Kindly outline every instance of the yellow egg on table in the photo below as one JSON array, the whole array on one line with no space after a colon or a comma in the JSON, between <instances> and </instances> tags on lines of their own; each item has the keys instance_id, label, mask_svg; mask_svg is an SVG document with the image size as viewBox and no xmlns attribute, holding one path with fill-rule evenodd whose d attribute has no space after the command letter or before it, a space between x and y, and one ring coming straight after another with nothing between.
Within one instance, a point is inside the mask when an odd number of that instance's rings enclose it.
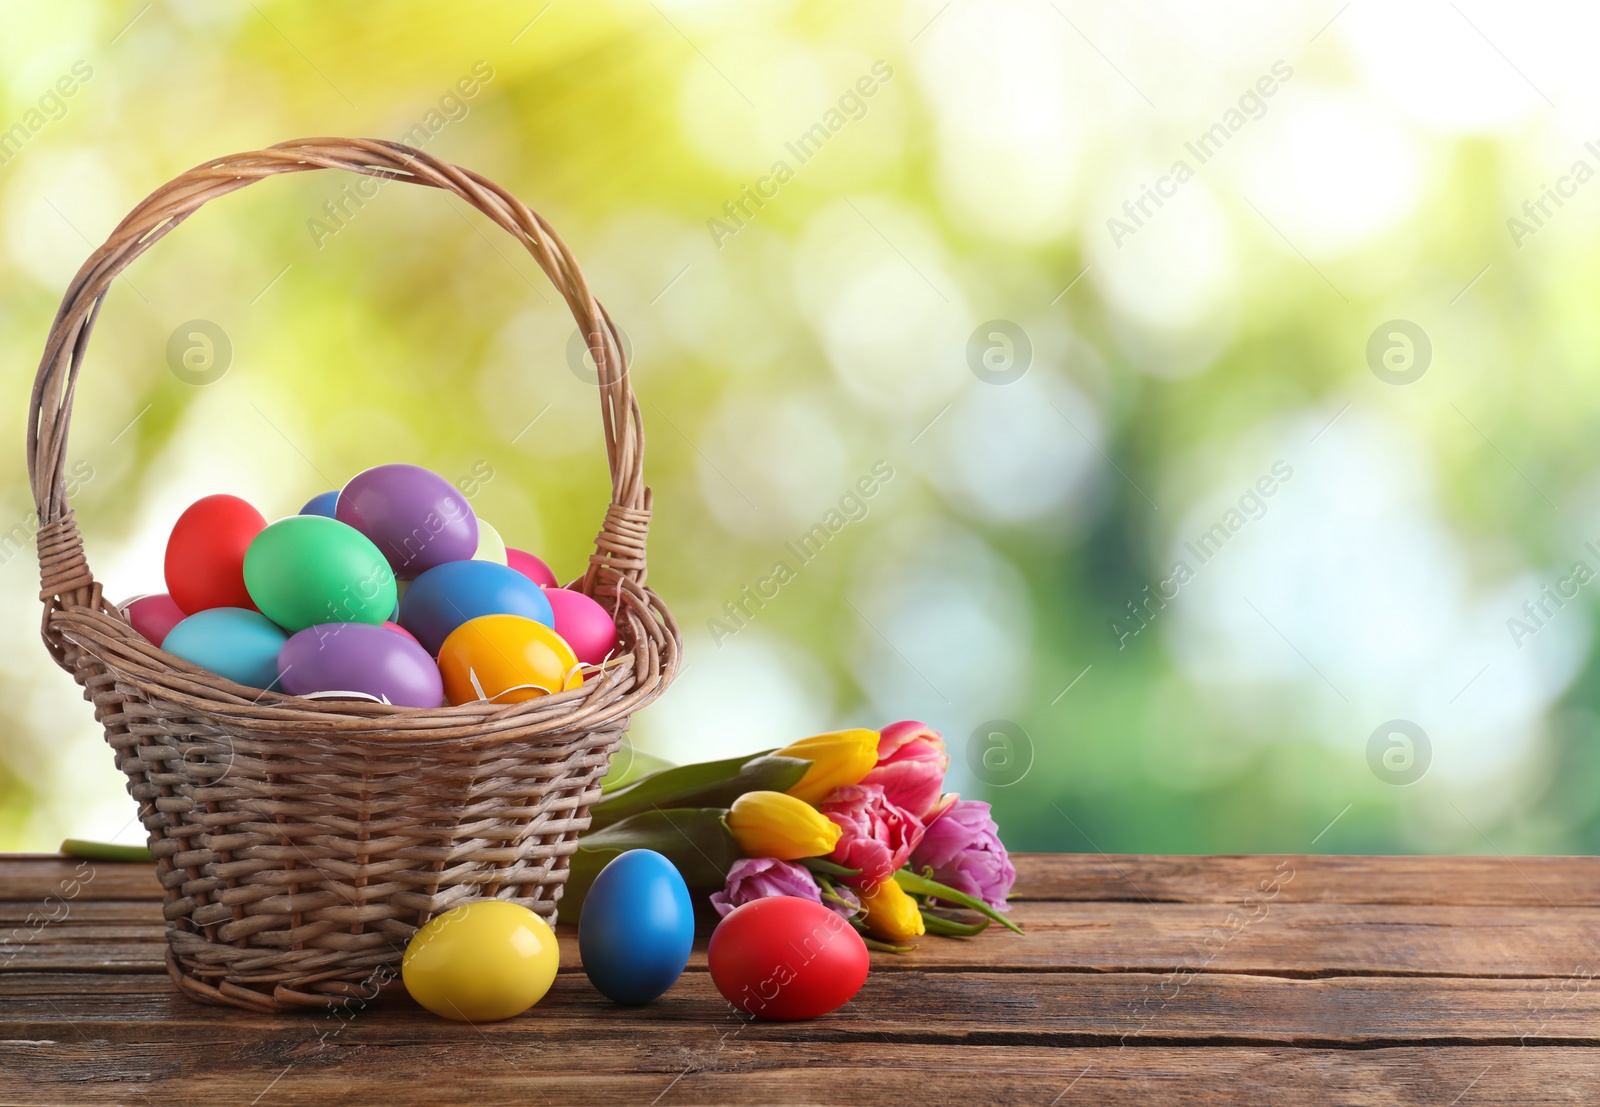
<instances>
[{"instance_id":1,"label":"yellow egg on table","mask_svg":"<svg viewBox=\"0 0 1600 1107\"><path fill-rule=\"evenodd\" d=\"M571 647L553 629L533 619L509 614L489 614L466 621L450 633L439 649L438 663L448 701L454 705L486 700L501 703L512 703L576 688L583 684L582 667Z\"/></svg>"},{"instance_id":2,"label":"yellow egg on table","mask_svg":"<svg viewBox=\"0 0 1600 1107\"><path fill-rule=\"evenodd\" d=\"M475 901L440 914L416 932L402 959L402 979L411 997L431 1012L446 1019L476 1023L506 1019L522 1014L545 996L556 977L559 959L557 941L552 929L528 908L501 900Z\"/></svg>"}]
</instances>

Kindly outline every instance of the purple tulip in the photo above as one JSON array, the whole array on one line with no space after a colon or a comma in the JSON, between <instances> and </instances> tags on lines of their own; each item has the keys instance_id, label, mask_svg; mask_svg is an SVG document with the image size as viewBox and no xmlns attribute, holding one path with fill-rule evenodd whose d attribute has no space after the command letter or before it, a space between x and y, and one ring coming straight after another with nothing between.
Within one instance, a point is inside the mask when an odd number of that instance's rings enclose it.
<instances>
[{"instance_id":1,"label":"purple tulip","mask_svg":"<svg viewBox=\"0 0 1600 1107\"><path fill-rule=\"evenodd\" d=\"M708 899L720 916L726 916L735 908L751 901L769 896L792 896L820 903L824 902L820 888L810 872L801 865L771 858L742 858L731 866L724 889L711 895ZM836 893L853 903L853 909L828 901L826 906L847 918L859 911L859 901L848 889L838 888Z\"/></svg>"},{"instance_id":2,"label":"purple tulip","mask_svg":"<svg viewBox=\"0 0 1600 1107\"><path fill-rule=\"evenodd\" d=\"M1006 898L1017 876L990 813L990 804L978 801L960 800L930 824L911 858L910 867L918 873L931 866L933 879L954 889L979 898L999 911L1007 911Z\"/></svg>"}]
</instances>

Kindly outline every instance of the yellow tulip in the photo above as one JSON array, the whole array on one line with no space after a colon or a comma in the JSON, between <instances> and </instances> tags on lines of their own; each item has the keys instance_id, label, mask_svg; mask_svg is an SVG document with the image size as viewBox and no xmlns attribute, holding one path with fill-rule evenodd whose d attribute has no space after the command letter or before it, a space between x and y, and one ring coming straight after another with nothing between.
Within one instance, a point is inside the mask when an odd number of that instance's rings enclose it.
<instances>
[{"instance_id":1,"label":"yellow tulip","mask_svg":"<svg viewBox=\"0 0 1600 1107\"><path fill-rule=\"evenodd\" d=\"M836 788L859 783L877 764L879 732L863 729L851 729L808 737L777 751L775 755L808 760L812 763L800 781L788 790L788 794L811 804L819 804Z\"/></svg>"},{"instance_id":2,"label":"yellow tulip","mask_svg":"<svg viewBox=\"0 0 1600 1107\"><path fill-rule=\"evenodd\" d=\"M740 796L732 805L725 821L745 856L792 860L829 854L836 844L841 832L838 826L804 801L783 793L771 791L752 791Z\"/></svg>"},{"instance_id":3,"label":"yellow tulip","mask_svg":"<svg viewBox=\"0 0 1600 1107\"><path fill-rule=\"evenodd\" d=\"M859 898L866 913L865 922L867 929L873 936L889 942L902 942L925 934L925 926L916 901L893 880L881 881L871 893L859 892Z\"/></svg>"}]
</instances>

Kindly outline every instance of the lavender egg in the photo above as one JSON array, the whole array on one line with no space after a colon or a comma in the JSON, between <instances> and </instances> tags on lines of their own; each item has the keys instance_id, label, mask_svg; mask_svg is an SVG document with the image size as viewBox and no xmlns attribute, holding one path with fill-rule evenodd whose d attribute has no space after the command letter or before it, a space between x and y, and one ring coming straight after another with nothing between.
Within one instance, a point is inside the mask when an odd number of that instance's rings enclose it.
<instances>
[{"instance_id":1,"label":"lavender egg","mask_svg":"<svg viewBox=\"0 0 1600 1107\"><path fill-rule=\"evenodd\" d=\"M356 475L339 493L335 508L336 518L360 531L380 549L399 578L411 579L439 564L472 558L479 544L478 522L466 499L456 487L442 477L422 467L406 464L389 464L372 467Z\"/></svg>"},{"instance_id":2,"label":"lavender egg","mask_svg":"<svg viewBox=\"0 0 1600 1107\"><path fill-rule=\"evenodd\" d=\"M311 626L291 636L278 654L279 686L287 693L300 696L339 692L361 693L398 706L421 708L438 708L443 702L442 678L433 659L415 640L382 626L362 623L328 623Z\"/></svg>"}]
</instances>

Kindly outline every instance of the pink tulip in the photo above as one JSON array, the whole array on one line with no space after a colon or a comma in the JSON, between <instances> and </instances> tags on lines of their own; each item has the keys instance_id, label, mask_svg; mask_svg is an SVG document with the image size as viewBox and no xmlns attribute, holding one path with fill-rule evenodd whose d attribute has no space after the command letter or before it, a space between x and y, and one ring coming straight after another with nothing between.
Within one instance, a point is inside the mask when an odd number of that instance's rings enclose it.
<instances>
[{"instance_id":1,"label":"pink tulip","mask_svg":"<svg viewBox=\"0 0 1600 1107\"><path fill-rule=\"evenodd\" d=\"M847 785L836 789L821 806L820 811L841 828L840 840L828 859L848 868L859 870L858 875L846 879L850 885L869 892L901 868L923 837L924 827L917 817L891 800L880 784Z\"/></svg>"},{"instance_id":2,"label":"pink tulip","mask_svg":"<svg viewBox=\"0 0 1600 1107\"><path fill-rule=\"evenodd\" d=\"M941 803L941 789L949 758L941 735L921 722L909 720L890 724L880 730L877 764L861 782L881 786L890 801L925 822L929 821L953 800Z\"/></svg>"},{"instance_id":3,"label":"pink tulip","mask_svg":"<svg viewBox=\"0 0 1600 1107\"><path fill-rule=\"evenodd\" d=\"M926 833L914 851L912 862L915 871L931 868L934 879L956 890L979 898L1000 911L1007 911L1007 896L1016 878L1015 870L1001 841L988 804L976 801L962 801L951 806L943 816L928 824Z\"/></svg>"}]
</instances>

